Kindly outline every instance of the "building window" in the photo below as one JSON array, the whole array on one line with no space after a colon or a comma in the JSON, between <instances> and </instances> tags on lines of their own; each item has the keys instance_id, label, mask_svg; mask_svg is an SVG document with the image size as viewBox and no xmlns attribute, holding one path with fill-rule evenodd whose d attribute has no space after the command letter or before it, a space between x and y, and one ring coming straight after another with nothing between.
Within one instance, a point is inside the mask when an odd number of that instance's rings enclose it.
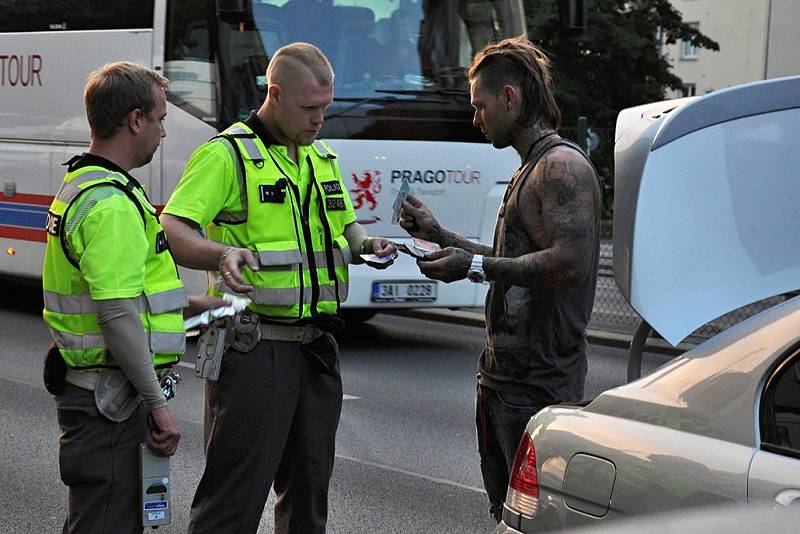
<instances>
[{"instance_id":1,"label":"building window","mask_svg":"<svg viewBox=\"0 0 800 534\"><path fill-rule=\"evenodd\" d=\"M698 56L698 52L697 47L688 40L684 39L682 42L681 51L681 59L696 59ZM687 23L691 28L699 29L699 22Z\"/></svg>"},{"instance_id":2,"label":"building window","mask_svg":"<svg viewBox=\"0 0 800 534\"><path fill-rule=\"evenodd\" d=\"M682 90L682 96L685 97L696 96L696 86L693 82L688 84L684 84Z\"/></svg>"}]
</instances>

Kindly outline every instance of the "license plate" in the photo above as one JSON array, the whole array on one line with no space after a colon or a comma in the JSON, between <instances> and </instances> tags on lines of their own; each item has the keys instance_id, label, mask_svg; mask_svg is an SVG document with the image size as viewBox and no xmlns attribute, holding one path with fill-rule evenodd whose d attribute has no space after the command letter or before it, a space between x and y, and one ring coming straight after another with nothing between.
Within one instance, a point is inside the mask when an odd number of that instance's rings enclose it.
<instances>
[{"instance_id":1,"label":"license plate","mask_svg":"<svg viewBox=\"0 0 800 534\"><path fill-rule=\"evenodd\" d=\"M383 281L372 283L372 302L432 302L436 300L437 292L437 287L436 282L426 281Z\"/></svg>"}]
</instances>

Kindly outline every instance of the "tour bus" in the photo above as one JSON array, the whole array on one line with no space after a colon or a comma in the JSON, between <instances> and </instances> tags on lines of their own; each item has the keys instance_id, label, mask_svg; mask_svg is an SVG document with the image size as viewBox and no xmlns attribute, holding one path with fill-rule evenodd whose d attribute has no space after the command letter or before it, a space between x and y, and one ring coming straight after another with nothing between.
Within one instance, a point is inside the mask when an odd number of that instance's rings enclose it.
<instances>
[{"instance_id":1,"label":"tour bus","mask_svg":"<svg viewBox=\"0 0 800 534\"><path fill-rule=\"evenodd\" d=\"M150 165L133 171L157 206L165 205L194 149L259 106L266 92L265 70L271 54L283 44L301 40L317 45L330 59L335 72L335 94L320 135L336 153L360 222L372 234L408 244L411 238L392 220L392 205L403 180L408 181L412 192L426 203L445 226L480 242L491 243L496 215L505 187L520 161L512 149L496 150L473 124L466 76L472 58L487 42L524 33L522 0L120 0L113 2L90 0L0 0L0 137L0 276L34 279L41 277L47 209L65 173L64 162L88 148L89 133L82 104L82 90L89 73L107 63L125 59L149 65L169 79L166 137ZM380 309L411 307L481 307L488 286L464 281L446 284L424 278L411 256L401 254L390 268L381 271L363 267L352 267L350 293L345 306L351 318L366 319ZM194 292L204 291L205 274L181 271Z\"/></svg>"}]
</instances>

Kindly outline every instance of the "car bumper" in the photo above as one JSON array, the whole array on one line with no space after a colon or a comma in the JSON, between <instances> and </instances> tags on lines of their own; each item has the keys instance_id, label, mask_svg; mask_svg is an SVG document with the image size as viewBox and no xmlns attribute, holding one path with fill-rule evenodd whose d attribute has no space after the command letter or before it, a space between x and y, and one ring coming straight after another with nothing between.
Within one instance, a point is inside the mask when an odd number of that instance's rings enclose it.
<instances>
[{"instance_id":1,"label":"car bumper","mask_svg":"<svg viewBox=\"0 0 800 534\"><path fill-rule=\"evenodd\" d=\"M503 504L502 520L492 532L492 534L524 534L518 530L520 524L520 514L512 510Z\"/></svg>"},{"instance_id":2,"label":"car bumper","mask_svg":"<svg viewBox=\"0 0 800 534\"><path fill-rule=\"evenodd\" d=\"M571 514L563 505L561 498L549 493L540 486L539 503L534 517L525 516L503 504L502 520L491 534L528 534L561 530L568 524L572 523L576 526L584 522L583 514L573 517L574 521L568 521L567 515Z\"/></svg>"},{"instance_id":3,"label":"car bumper","mask_svg":"<svg viewBox=\"0 0 800 534\"><path fill-rule=\"evenodd\" d=\"M492 532L492 534L523 534L515 529L505 524L502 520Z\"/></svg>"}]
</instances>

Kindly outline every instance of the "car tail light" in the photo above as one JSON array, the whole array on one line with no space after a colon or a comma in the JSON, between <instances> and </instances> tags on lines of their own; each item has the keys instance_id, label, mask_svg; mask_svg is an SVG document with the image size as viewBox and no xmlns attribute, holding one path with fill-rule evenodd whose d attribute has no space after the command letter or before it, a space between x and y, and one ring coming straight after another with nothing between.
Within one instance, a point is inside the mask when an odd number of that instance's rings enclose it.
<instances>
[{"instance_id":1,"label":"car tail light","mask_svg":"<svg viewBox=\"0 0 800 534\"><path fill-rule=\"evenodd\" d=\"M535 449L532 441L527 432L524 432L518 446L510 478L506 501L508 507L528 517L534 517L538 508L539 498L539 492Z\"/></svg>"}]
</instances>

